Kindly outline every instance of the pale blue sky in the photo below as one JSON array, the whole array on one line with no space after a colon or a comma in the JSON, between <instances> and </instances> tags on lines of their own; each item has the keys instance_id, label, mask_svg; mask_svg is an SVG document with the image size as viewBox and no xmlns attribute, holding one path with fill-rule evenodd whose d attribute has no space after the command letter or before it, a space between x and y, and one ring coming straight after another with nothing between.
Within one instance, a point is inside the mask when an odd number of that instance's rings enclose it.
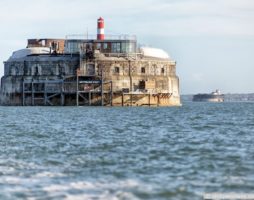
<instances>
[{"instance_id":1,"label":"pale blue sky","mask_svg":"<svg viewBox=\"0 0 254 200\"><path fill-rule=\"evenodd\" d=\"M3 61L7 60L13 51L25 47L27 38L63 38L68 34L86 33L87 28L90 34L96 33L96 21L99 16L104 17L106 26L105 34L133 34L137 35L139 43L161 48L167 51L177 62L177 73L180 78L181 94L204 92L209 92L218 88L223 92L227 93L254 92L254 61L253 57L254 51L254 0L127 0L88 0L0 0L0 23L1 27L0 36L0 75L3 75Z\"/></svg>"}]
</instances>

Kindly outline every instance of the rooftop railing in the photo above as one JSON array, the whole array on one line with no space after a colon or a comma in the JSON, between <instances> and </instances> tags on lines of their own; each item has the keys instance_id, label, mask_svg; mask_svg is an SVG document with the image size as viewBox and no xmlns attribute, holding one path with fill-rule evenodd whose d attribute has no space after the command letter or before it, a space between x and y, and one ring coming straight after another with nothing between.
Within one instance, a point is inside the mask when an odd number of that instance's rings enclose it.
<instances>
[{"instance_id":1,"label":"rooftop railing","mask_svg":"<svg viewBox=\"0 0 254 200\"><path fill-rule=\"evenodd\" d=\"M73 34L69 35L66 35L66 40L97 40L97 35L80 34ZM105 40L137 40L136 36L134 35L109 35L105 34Z\"/></svg>"}]
</instances>

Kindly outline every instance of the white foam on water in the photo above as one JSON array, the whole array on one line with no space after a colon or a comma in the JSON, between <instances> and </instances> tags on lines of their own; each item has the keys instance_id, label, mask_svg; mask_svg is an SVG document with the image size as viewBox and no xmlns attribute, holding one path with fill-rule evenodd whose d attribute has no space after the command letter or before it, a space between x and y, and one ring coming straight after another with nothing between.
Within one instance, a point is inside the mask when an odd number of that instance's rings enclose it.
<instances>
[{"instance_id":1,"label":"white foam on water","mask_svg":"<svg viewBox=\"0 0 254 200\"><path fill-rule=\"evenodd\" d=\"M65 176L65 175L61 173L57 173L53 172L55 173L46 171L44 172L38 173L34 175L34 178L42 178L47 177L45 178L51 177L49 178L57 177L61 177Z\"/></svg>"},{"instance_id":2,"label":"white foam on water","mask_svg":"<svg viewBox=\"0 0 254 200\"><path fill-rule=\"evenodd\" d=\"M138 198L134 196L134 195L129 192L118 192L114 194L109 194L108 192L104 192L104 193L97 195L88 194L70 195L68 194L64 200L81 200L88 199L105 200L138 200Z\"/></svg>"},{"instance_id":3,"label":"white foam on water","mask_svg":"<svg viewBox=\"0 0 254 200\"><path fill-rule=\"evenodd\" d=\"M225 177L227 184L245 184L245 177L237 176L228 176L230 177Z\"/></svg>"},{"instance_id":4,"label":"white foam on water","mask_svg":"<svg viewBox=\"0 0 254 200\"><path fill-rule=\"evenodd\" d=\"M4 176L6 177L2 177L0 180L1 183L16 184L21 184L22 180L23 179L11 176Z\"/></svg>"},{"instance_id":5,"label":"white foam on water","mask_svg":"<svg viewBox=\"0 0 254 200\"><path fill-rule=\"evenodd\" d=\"M15 168L6 166L0 166L0 172L4 174L6 174L11 173L15 171Z\"/></svg>"},{"instance_id":6,"label":"white foam on water","mask_svg":"<svg viewBox=\"0 0 254 200\"><path fill-rule=\"evenodd\" d=\"M110 188L108 189L114 188L132 188L141 186L141 184L136 181L127 179L129 180L124 181L120 181L113 183L109 183L105 181L95 182L83 182L85 181L72 182L68 184L64 185L59 185L57 184L51 185L44 187L43 188L44 191L48 191L49 192L67 190L71 189L84 190L91 190L105 189Z\"/></svg>"},{"instance_id":7,"label":"white foam on water","mask_svg":"<svg viewBox=\"0 0 254 200\"><path fill-rule=\"evenodd\" d=\"M5 187L1 188L1 195L2 193L9 194L20 192L24 194L28 194L32 191L24 186L20 185L15 185L10 187Z\"/></svg>"},{"instance_id":8,"label":"white foam on water","mask_svg":"<svg viewBox=\"0 0 254 200\"><path fill-rule=\"evenodd\" d=\"M65 191L70 189L71 188L67 185L59 185L53 184L55 185L51 185L49 186L43 187L43 190L50 193L51 191L51 193L54 192Z\"/></svg>"},{"instance_id":9,"label":"white foam on water","mask_svg":"<svg viewBox=\"0 0 254 200\"><path fill-rule=\"evenodd\" d=\"M43 191L48 192L49 196L53 196L57 194L65 194L66 198L65 197L66 200L93 199L113 200L128 199L137 199L129 190L145 187L143 189L148 187L143 186L145 185L134 180L128 179L129 180L113 182L101 181L94 182L90 181L83 181L73 182L66 184L54 184L44 187L43 186ZM75 190L80 190L79 194L69 194L69 192Z\"/></svg>"},{"instance_id":10,"label":"white foam on water","mask_svg":"<svg viewBox=\"0 0 254 200\"><path fill-rule=\"evenodd\" d=\"M109 191L104 191L103 193L97 194L79 194L75 195L71 194L65 195L67 196L63 199L66 200L79 200L88 199L105 200L127 200L129 199L134 200L138 200L138 198L136 197L130 192L119 191L114 193L110 193Z\"/></svg>"},{"instance_id":11,"label":"white foam on water","mask_svg":"<svg viewBox=\"0 0 254 200\"><path fill-rule=\"evenodd\" d=\"M20 192L24 194L28 194L31 193L31 189L30 189L26 186L32 185L36 185L40 184L40 179L23 178L11 176L2 176L4 177L0 177L0 184L4 185L5 186L1 187L1 194L10 194Z\"/></svg>"}]
</instances>

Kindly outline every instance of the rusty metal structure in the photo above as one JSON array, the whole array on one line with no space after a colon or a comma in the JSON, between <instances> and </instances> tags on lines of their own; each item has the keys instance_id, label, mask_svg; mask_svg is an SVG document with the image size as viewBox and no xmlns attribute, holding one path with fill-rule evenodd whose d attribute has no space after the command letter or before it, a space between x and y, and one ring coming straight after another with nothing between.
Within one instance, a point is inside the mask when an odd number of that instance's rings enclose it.
<instances>
[{"instance_id":1,"label":"rusty metal structure","mask_svg":"<svg viewBox=\"0 0 254 200\"><path fill-rule=\"evenodd\" d=\"M26 48L15 52L4 64L4 75L1 79L1 88L0 99L1 105L44 106L66 106L68 105L87 106L176 106L180 105L179 84L179 79L176 74L176 62L172 60L167 53L160 49L144 47L138 47L136 37L125 35L116 36L104 35L104 22L101 17L98 21L99 30L97 36L83 35L70 35L63 39L29 39Z\"/></svg>"}]
</instances>

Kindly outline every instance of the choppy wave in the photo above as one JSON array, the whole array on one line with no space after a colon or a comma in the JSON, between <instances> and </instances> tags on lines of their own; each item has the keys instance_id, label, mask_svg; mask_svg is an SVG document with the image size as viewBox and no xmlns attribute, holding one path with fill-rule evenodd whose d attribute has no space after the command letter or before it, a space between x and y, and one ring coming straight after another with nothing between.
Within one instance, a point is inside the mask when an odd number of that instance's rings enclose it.
<instances>
[{"instance_id":1,"label":"choppy wave","mask_svg":"<svg viewBox=\"0 0 254 200\"><path fill-rule=\"evenodd\" d=\"M177 108L111 108L89 107L0 107L0 199L114 199L202 199L202 195L206 192L250 192L254 190L254 148L253 144L254 134L254 103L224 103L220 104L206 103L189 103Z\"/></svg>"}]
</instances>

